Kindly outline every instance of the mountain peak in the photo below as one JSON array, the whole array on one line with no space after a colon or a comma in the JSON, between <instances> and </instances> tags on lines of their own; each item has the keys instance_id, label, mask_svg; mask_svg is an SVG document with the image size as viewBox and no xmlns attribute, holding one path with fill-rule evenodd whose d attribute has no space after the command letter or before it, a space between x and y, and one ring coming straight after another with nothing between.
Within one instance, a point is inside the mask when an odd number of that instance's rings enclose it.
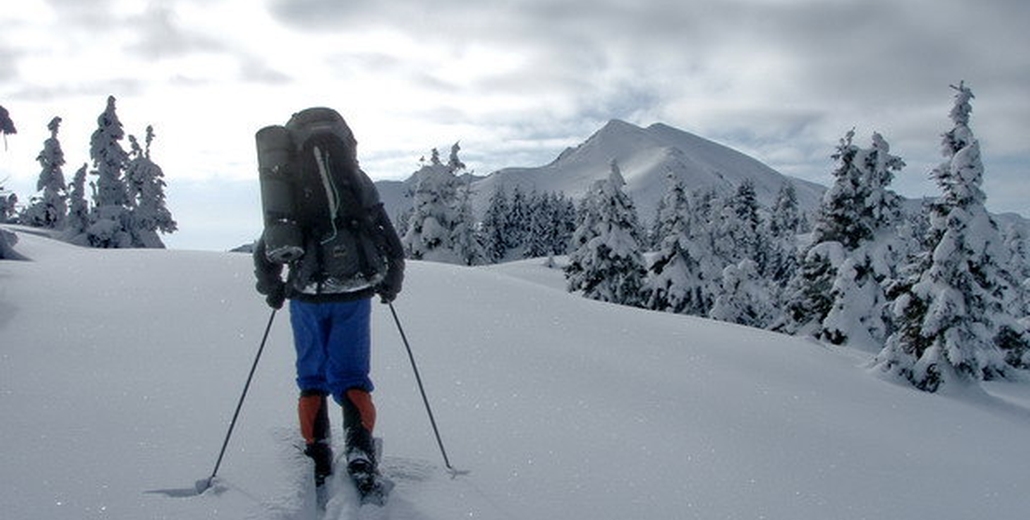
<instances>
[{"instance_id":1,"label":"mountain peak","mask_svg":"<svg viewBox=\"0 0 1030 520\"><path fill-rule=\"evenodd\" d=\"M643 128L620 119L611 119L597 132L622 131L641 131Z\"/></svg>"},{"instance_id":2,"label":"mountain peak","mask_svg":"<svg viewBox=\"0 0 1030 520\"><path fill-rule=\"evenodd\" d=\"M611 119L582 143L566 149L551 164L535 167L511 167L496 171L482 179L473 181L474 192L478 194L473 206L477 212L483 211L491 194L498 188L509 189L518 185L527 193L533 191L563 193L575 199L583 196L594 182L610 175L612 160L616 161L627 191L633 198L642 217L649 219L667 188L667 179L671 174L695 190L711 188L728 195L746 178L756 186L759 199L765 204L771 205L779 189L788 180L783 175L757 160L728 147L663 123L655 123L645 128L619 119ZM817 207L824 187L792 178L797 191L800 205L807 209Z\"/></svg>"}]
</instances>

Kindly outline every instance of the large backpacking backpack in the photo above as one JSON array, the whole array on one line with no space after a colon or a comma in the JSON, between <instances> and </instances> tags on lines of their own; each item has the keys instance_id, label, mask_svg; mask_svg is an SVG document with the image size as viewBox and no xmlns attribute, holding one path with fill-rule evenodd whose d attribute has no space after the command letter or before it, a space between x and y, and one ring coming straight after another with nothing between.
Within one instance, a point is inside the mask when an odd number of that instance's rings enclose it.
<instances>
[{"instance_id":1,"label":"large backpacking backpack","mask_svg":"<svg viewBox=\"0 0 1030 520\"><path fill-rule=\"evenodd\" d=\"M333 109L318 107L297 112L284 126L275 125L260 129L256 136L265 226L266 257L274 263L289 263L300 270L298 277L306 285L299 290L315 293L347 292L375 285L385 277L388 263L373 223L373 211L380 203L374 183L359 169L356 158L356 140L342 117Z\"/></svg>"}]
</instances>

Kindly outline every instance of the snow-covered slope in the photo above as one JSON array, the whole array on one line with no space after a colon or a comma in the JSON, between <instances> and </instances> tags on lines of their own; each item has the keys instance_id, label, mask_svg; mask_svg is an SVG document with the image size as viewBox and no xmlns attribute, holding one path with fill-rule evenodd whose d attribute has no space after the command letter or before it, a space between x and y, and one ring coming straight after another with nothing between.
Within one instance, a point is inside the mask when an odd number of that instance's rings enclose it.
<instances>
[{"instance_id":1,"label":"snow-covered slope","mask_svg":"<svg viewBox=\"0 0 1030 520\"><path fill-rule=\"evenodd\" d=\"M585 194L595 180L606 178L610 172L610 161L617 160L627 184L626 190L633 198L641 218L646 221L654 218L654 209L668 187L666 178L670 172L682 178L690 190L701 190L713 187L725 194L730 193L747 178L755 184L758 200L766 206L771 206L781 186L789 179L796 187L800 207L808 212L816 208L825 188L813 183L785 176L757 160L733 149L661 123L644 128L619 120L611 120L580 145L566 150L550 163L539 167L513 167L501 169L473 182L475 210L481 215L494 191L500 186L509 190L518 185L526 193L533 191L563 193L576 199ZM402 183L394 182L379 183L381 190L393 194ZM391 196L383 196L388 208L397 203L404 204Z\"/></svg>"},{"instance_id":2,"label":"snow-covered slope","mask_svg":"<svg viewBox=\"0 0 1030 520\"><path fill-rule=\"evenodd\" d=\"M385 470L398 484L385 510L357 510L345 488L330 503L327 518L480 519L773 518L783 519L934 518L1023 518L1030 505L1025 487L1030 475L1030 383L1003 383L946 395L929 395L883 381L863 368L867 354L818 345L810 341L694 318L616 307L564 293L561 273L528 261L479 269L410 261L405 291L395 305L413 347L452 463L471 473L451 479L445 472L395 326L386 308L377 304L374 317L374 372L380 416L377 432L386 442ZM297 448L291 342L286 312L278 316L215 486L202 496L180 497L210 471L270 313L253 289L249 256L225 253L84 250L21 233L18 250L33 262L0 261L0 510L4 519L212 518L315 519L305 460Z\"/></svg>"}]
</instances>

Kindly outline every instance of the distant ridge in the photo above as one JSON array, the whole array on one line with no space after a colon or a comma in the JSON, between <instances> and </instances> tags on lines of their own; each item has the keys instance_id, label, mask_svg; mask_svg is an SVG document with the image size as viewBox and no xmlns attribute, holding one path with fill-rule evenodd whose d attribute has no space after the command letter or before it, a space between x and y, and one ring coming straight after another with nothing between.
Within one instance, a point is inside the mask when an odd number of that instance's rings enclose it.
<instances>
[{"instance_id":1,"label":"distant ridge","mask_svg":"<svg viewBox=\"0 0 1030 520\"><path fill-rule=\"evenodd\" d=\"M772 204L780 188L788 181L794 183L801 208L809 212L817 208L825 186L784 175L754 158L728 147L662 123L643 128L614 118L579 145L565 149L551 162L543 166L503 168L473 181L473 208L479 215L485 209L490 197L499 186L511 191L516 185L524 191L559 192L578 200L596 180L608 177L612 159L617 160L627 184L626 190L633 197L642 221L652 220L657 205L667 188L667 177L670 172L682 179L690 191L703 190L712 187L723 194L730 193L747 178L754 183L758 200L767 207ZM398 215L410 201L403 197L404 186L405 182L391 181L377 183L390 215Z\"/></svg>"}]
</instances>

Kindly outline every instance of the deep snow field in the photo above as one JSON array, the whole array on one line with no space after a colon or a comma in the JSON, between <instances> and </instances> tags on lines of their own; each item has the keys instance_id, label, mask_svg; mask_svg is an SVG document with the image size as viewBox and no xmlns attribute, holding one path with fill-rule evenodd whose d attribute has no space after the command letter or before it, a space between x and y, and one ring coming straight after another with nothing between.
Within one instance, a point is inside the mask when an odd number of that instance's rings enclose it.
<instances>
[{"instance_id":1,"label":"deep snow field","mask_svg":"<svg viewBox=\"0 0 1030 520\"><path fill-rule=\"evenodd\" d=\"M930 395L886 381L867 369L868 353L702 319L617 307L565 293L562 273L534 260L477 269L409 261L405 289L395 306L413 348L452 464L469 473L453 478L445 470L389 307L374 305L373 368L379 417L376 434L385 440L384 471L397 485L386 507L358 507L349 488L338 481L324 518L390 518L398 520L515 519L1024 519L1030 511L1030 382L993 383ZM200 496L184 496L210 474L270 313L254 289L249 255L190 251L81 249L19 231L17 250L33 261L0 261L0 517L7 519L317 519L307 462L299 451L291 339L287 311L279 312L214 487ZM331 417L339 441L339 412Z\"/></svg>"}]
</instances>

